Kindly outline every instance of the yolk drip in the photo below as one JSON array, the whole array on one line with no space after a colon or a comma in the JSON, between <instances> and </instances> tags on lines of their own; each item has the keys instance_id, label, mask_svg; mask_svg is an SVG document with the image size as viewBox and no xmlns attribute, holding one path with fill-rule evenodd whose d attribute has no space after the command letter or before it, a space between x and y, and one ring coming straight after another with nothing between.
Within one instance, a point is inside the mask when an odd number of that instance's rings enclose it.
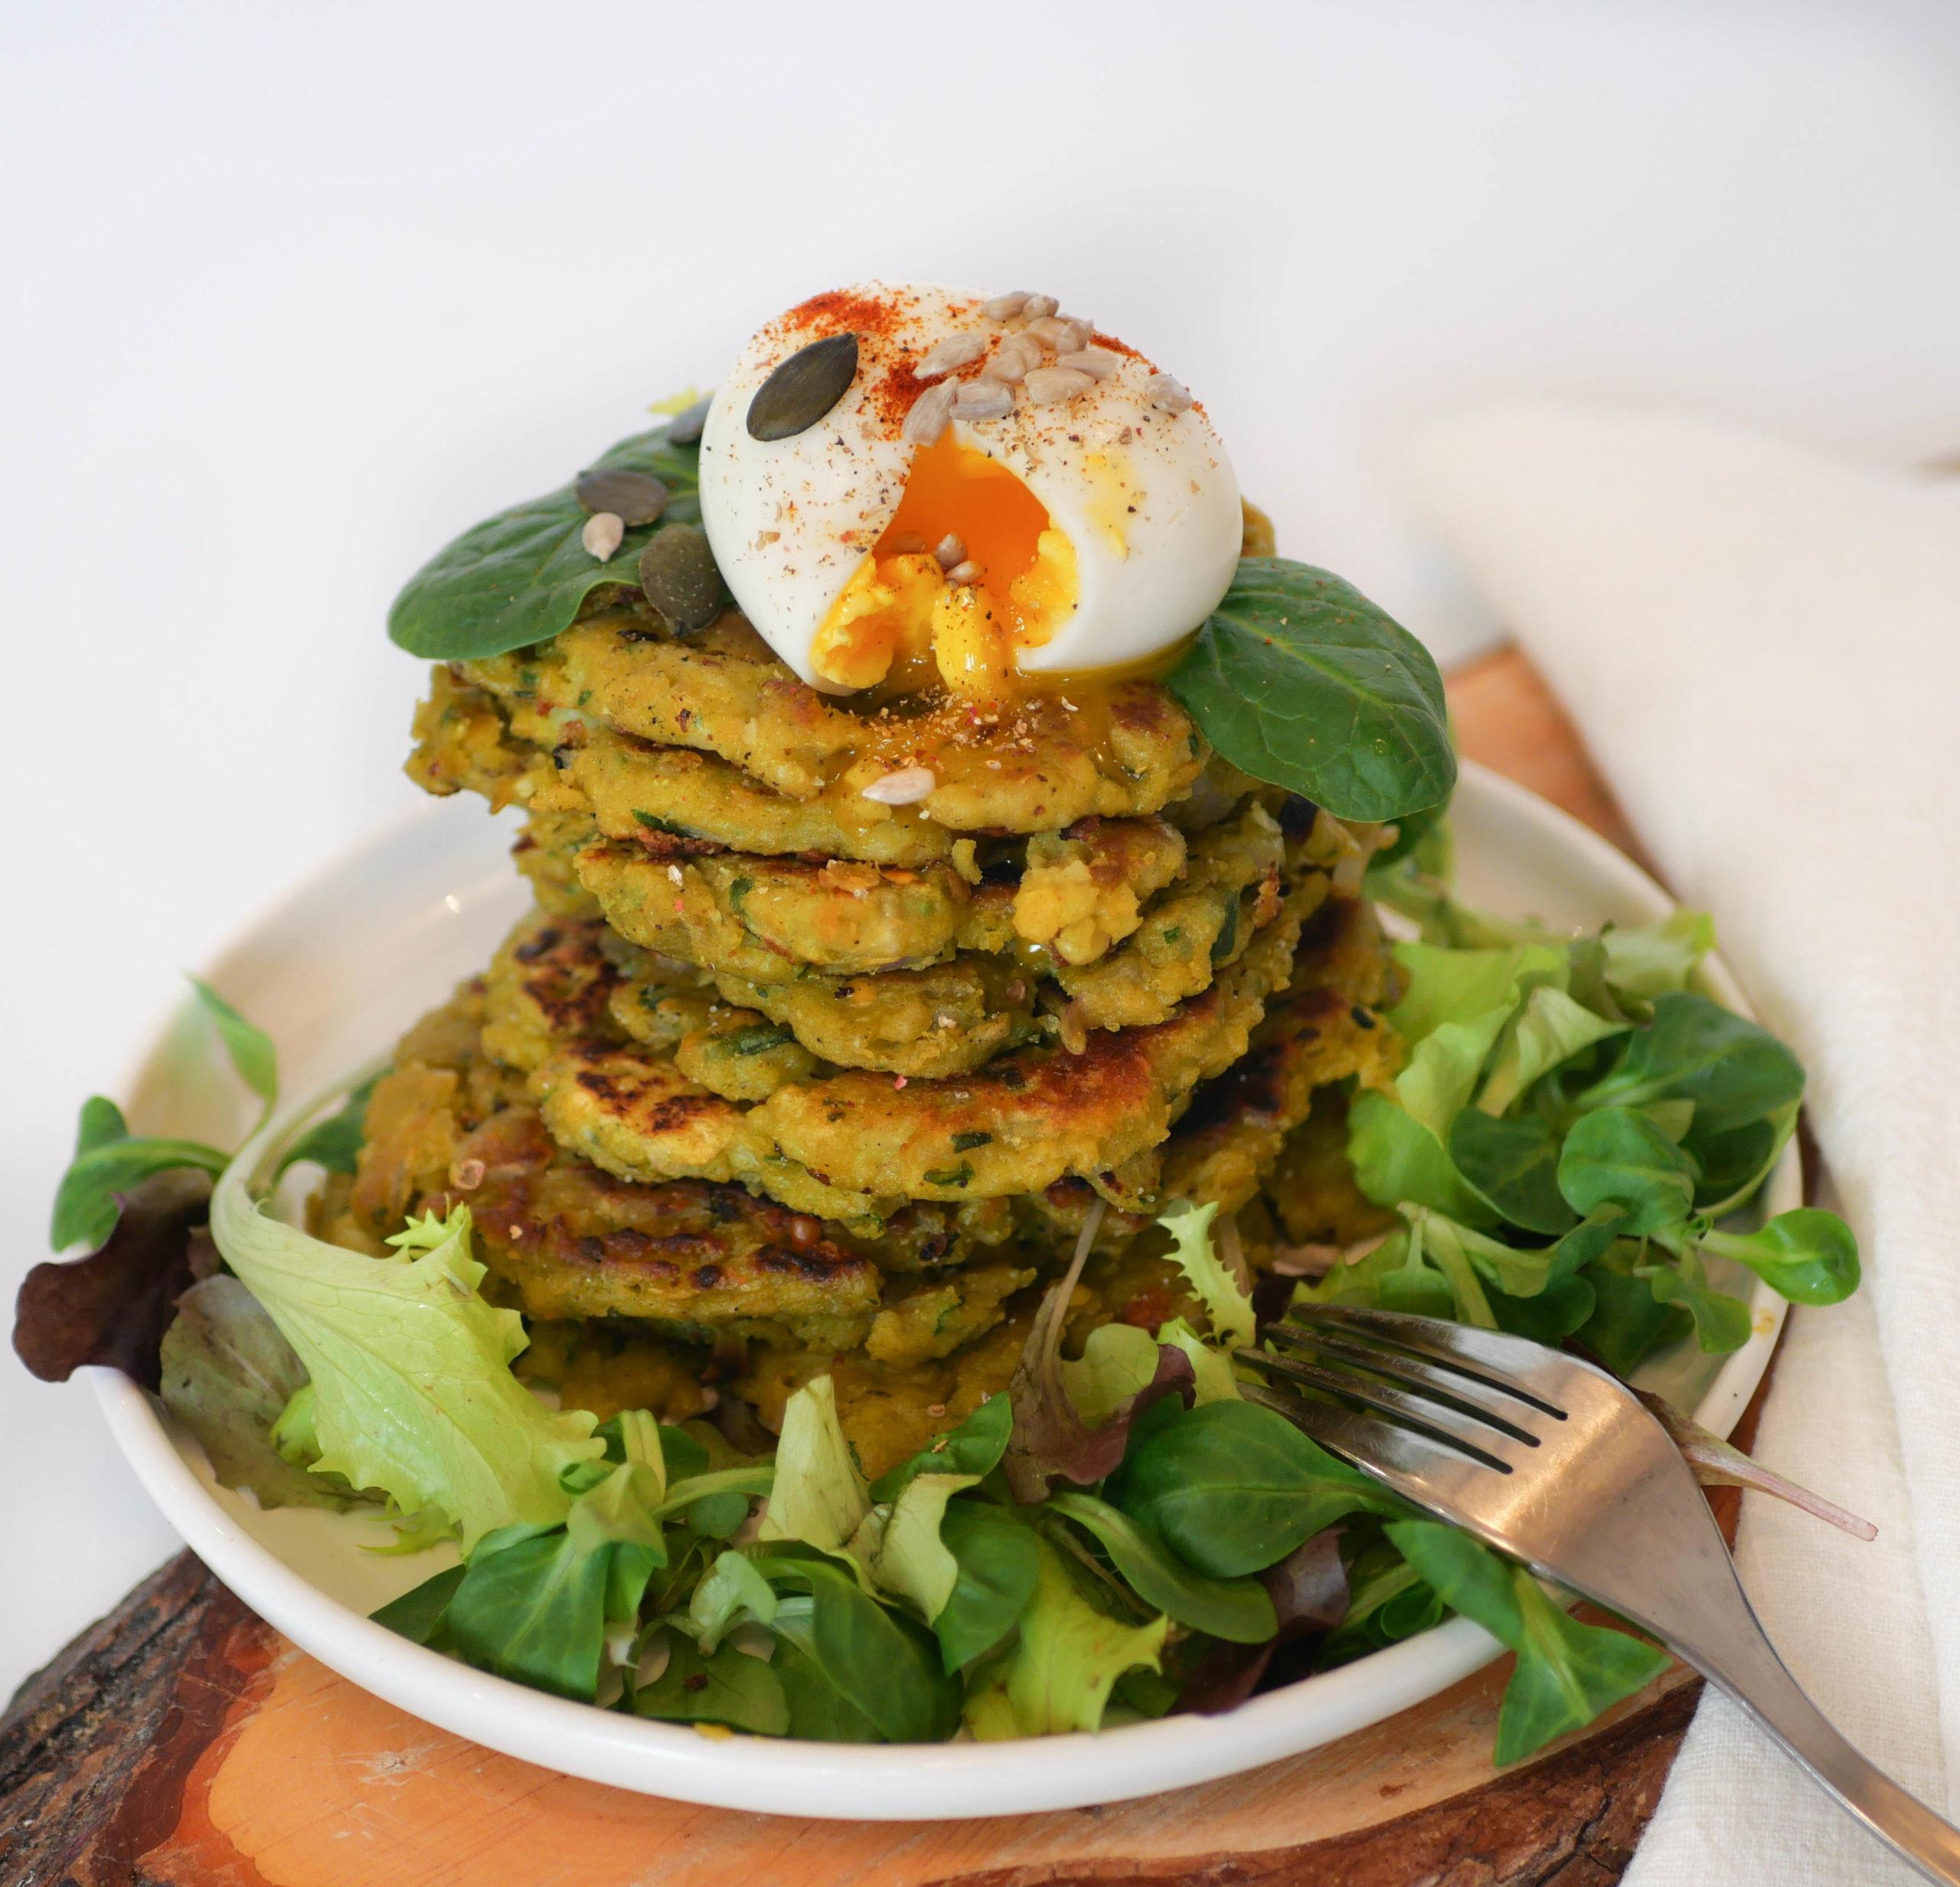
<instances>
[{"instance_id":1,"label":"yolk drip","mask_svg":"<svg viewBox=\"0 0 1960 1887\"><path fill-rule=\"evenodd\" d=\"M1044 644L1074 610L1078 591L1074 548L1020 478L982 453L956 443L950 432L916 453L906 491L890 525L832 603L812 643L812 666L824 679L854 691L885 683L896 692L913 692L938 678L959 695L995 698L1013 690L1017 651ZM933 551L948 535L956 536L982 573L973 582L949 583Z\"/></svg>"}]
</instances>

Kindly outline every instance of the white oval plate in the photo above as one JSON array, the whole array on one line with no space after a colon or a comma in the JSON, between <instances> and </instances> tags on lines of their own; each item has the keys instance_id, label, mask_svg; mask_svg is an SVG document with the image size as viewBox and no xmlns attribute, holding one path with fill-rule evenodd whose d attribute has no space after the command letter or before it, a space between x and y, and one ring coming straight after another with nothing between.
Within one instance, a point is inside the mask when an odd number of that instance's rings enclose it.
<instances>
[{"instance_id":1,"label":"white oval plate","mask_svg":"<svg viewBox=\"0 0 1960 1887\"><path fill-rule=\"evenodd\" d=\"M1283 1758L1354 1731L1434 1695L1498 1655L1494 1640L1461 1618L1337 1670L1259 1696L1220 1717L1181 1716L1090 1735L1003 1743L862 1747L704 1735L548 1696L453 1662L373 1624L366 1614L446 1564L433 1555L385 1558L361 1550L389 1536L371 1519L293 1508L269 1513L215 1484L199 1448L122 1376L95 1371L100 1404L136 1474L194 1552L264 1618L341 1676L423 1719L509 1755L600 1783L730 1809L844 1819L928 1820L1053 1810L1103 1803L1196 1784ZM383 833L302 887L247 934L211 971L217 986L278 1041L287 1094L312 1093L374 1055L485 961L528 901L498 823L451 808L430 807ZM1524 790L1475 767L1466 768L1455 813L1462 893L1475 904L1565 927L1652 921L1671 908L1660 888L1596 835ZM129 1112L140 1126L236 1144L249 1125L226 1071L216 1070L188 1009L163 1032L132 1086ZM1755 1284L1750 1342L1725 1359L1703 1359L1690 1345L1642 1374L1722 1435L1735 1424L1766 1369L1783 1318L1784 1300ZM1769 1211L1801 1201L1794 1150L1768 1189ZM1710 992L1738 1009L1746 1006L1726 970L1710 963Z\"/></svg>"}]
</instances>

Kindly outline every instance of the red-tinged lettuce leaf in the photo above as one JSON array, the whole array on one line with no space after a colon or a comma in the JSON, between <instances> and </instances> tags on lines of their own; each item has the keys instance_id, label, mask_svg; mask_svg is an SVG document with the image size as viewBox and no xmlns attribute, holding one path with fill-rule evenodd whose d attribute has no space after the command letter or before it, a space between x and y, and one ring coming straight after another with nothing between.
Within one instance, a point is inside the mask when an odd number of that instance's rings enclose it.
<instances>
[{"instance_id":1,"label":"red-tinged lettuce leaf","mask_svg":"<svg viewBox=\"0 0 1960 1887\"><path fill-rule=\"evenodd\" d=\"M26 1274L17 1298L13 1347L31 1372L47 1382L67 1381L81 1366L99 1364L116 1368L145 1388L155 1391L160 1382L159 1349L177 1298L194 1279L193 1235L207 1220L211 1178L201 1170L175 1169L155 1174L124 1195L115 1228L100 1250L77 1260L38 1264Z\"/></svg>"},{"instance_id":2,"label":"red-tinged lettuce leaf","mask_svg":"<svg viewBox=\"0 0 1960 1887\"><path fill-rule=\"evenodd\" d=\"M1255 1647L1219 1641L1208 1650L1184 1685L1177 1707L1201 1714L1217 1714L1235 1708L1254 1694L1282 1650L1318 1641L1341 1624L1350 1604L1349 1585L1340 1549L1342 1527L1338 1523L1310 1537L1278 1564L1259 1576L1272 1600L1279 1626L1272 1639Z\"/></svg>"},{"instance_id":3,"label":"red-tinged lettuce leaf","mask_svg":"<svg viewBox=\"0 0 1960 1887\"><path fill-rule=\"evenodd\" d=\"M1010 1490L1018 1503L1034 1503L1046 1499L1051 1482L1060 1478L1086 1487L1104 1480L1122 1463L1135 1422L1154 1405L1174 1395L1187 1408L1195 1399L1195 1374L1189 1356L1174 1345L1159 1346L1155 1371L1149 1384L1119 1405L1106 1423L1092 1429L1068 1396L1060 1371L1059 1339L1060 1316L1054 1317L1052 1337L1044 1337L1043 1317L1039 1313L1008 1391L1014 1422L1003 1464ZM1065 1277L1046 1300L1065 1307L1073 1282Z\"/></svg>"},{"instance_id":4,"label":"red-tinged lettuce leaf","mask_svg":"<svg viewBox=\"0 0 1960 1887\"><path fill-rule=\"evenodd\" d=\"M1173 1393L1188 1408L1195 1398L1195 1375L1189 1357L1175 1346L1161 1346L1152 1382L1117 1406L1101 1426L1091 1429L1068 1393L1061 1369L1060 1343L1069 1303L1101 1223L1104 1207L1099 1199L1085 1220L1067 1272L1050 1287L1037 1311L1008 1387L1013 1423L1002 1466L1014 1500L1028 1505L1042 1501L1056 1478L1088 1486L1108 1477L1122 1462L1133 1423L1148 1409Z\"/></svg>"}]
</instances>

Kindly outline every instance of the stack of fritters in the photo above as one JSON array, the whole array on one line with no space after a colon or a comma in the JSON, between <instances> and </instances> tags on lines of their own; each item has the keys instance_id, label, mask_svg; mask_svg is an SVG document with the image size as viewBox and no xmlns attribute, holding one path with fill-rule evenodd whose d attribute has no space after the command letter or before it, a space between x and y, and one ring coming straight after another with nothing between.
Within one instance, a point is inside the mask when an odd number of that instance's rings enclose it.
<instances>
[{"instance_id":1,"label":"stack of fritters","mask_svg":"<svg viewBox=\"0 0 1960 1887\"><path fill-rule=\"evenodd\" d=\"M1073 1321L1157 1323L1191 1306L1153 1219L1174 1199L1217 1202L1257 1266L1286 1241L1350 1235L1366 1221L1338 1154L1344 1089L1394 1072L1394 1038L1377 1014L1391 969L1358 882L1375 838L1236 773L1210 754L1168 692L1148 680L982 708L939 694L841 703L803 686L733 612L694 639L675 639L644 607L617 606L521 654L439 669L418 716L413 777L439 794L468 788L528 815L517 853L537 901L483 974L410 1032L370 1102L358 1173L322 1201L332 1235L371 1248L409 1212L470 1204L497 1290L533 1319L530 1366L583 1406L650 1405L672 1418L737 1399L772 1425L791 1390L828 1368L851 1436L874 1473L1004 1386L1044 1277L1060 1266L1095 1198L1107 1203ZM864 788L923 769L931 790L899 804Z\"/></svg>"}]
</instances>

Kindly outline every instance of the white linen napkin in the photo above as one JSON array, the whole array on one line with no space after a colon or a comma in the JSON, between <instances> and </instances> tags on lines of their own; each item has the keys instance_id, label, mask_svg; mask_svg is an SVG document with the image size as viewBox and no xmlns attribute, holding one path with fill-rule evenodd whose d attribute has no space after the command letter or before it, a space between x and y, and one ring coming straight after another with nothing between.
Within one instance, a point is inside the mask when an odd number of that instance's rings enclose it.
<instances>
[{"instance_id":1,"label":"white linen napkin","mask_svg":"<svg viewBox=\"0 0 1960 1887\"><path fill-rule=\"evenodd\" d=\"M1432 432L1417 449L1416 489L1431 518L1561 698L1676 894L1715 914L1721 946L1767 1018L1807 1064L1809 1118L1866 1263L1864 1289L1845 1306L1793 1312L1754 1452L1769 1465L1864 1514L1881 1529L1868 1546L1760 1496L1747 1496L1738 1554L1746 1584L1782 1652L1827 1713L1870 1756L1939 1810L1960 1808L1960 481L1842 462L1683 418L1532 404L1496 409ZM1834 1807L1736 1708L1711 1693L1700 1709L1628 1879L1628 1887L1844 1887L1918 1878Z\"/></svg>"}]
</instances>

